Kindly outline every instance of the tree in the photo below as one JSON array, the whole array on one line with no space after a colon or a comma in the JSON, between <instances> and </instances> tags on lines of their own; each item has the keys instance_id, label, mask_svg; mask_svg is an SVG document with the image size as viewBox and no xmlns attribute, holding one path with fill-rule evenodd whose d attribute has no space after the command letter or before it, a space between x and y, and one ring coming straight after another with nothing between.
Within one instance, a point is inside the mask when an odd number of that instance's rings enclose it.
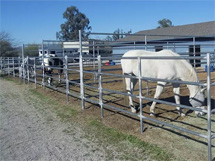
<instances>
[{"instance_id":1,"label":"tree","mask_svg":"<svg viewBox=\"0 0 215 161\"><path fill-rule=\"evenodd\" d=\"M89 26L90 21L89 20L86 16L86 15L80 12L79 11L75 6L71 6L70 8L69 6L63 14L63 18L67 19L65 20L67 21L63 24L61 24L61 31L57 32L56 35L57 39L62 40L77 40L79 37L79 30L82 30L82 37L87 39L88 35L86 35L83 33L91 30L91 26Z\"/></svg>"},{"instance_id":2,"label":"tree","mask_svg":"<svg viewBox=\"0 0 215 161\"><path fill-rule=\"evenodd\" d=\"M130 34L133 32L131 30L127 32L123 32L123 30L122 29L118 29L113 32L113 36L111 37L112 36L108 36L104 39L107 41L115 41L119 39L123 38L127 36L126 34Z\"/></svg>"},{"instance_id":3,"label":"tree","mask_svg":"<svg viewBox=\"0 0 215 161\"><path fill-rule=\"evenodd\" d=\"M38 51L39 45L37 44L30 44L26 46L25 46L24 50L25 56L32 56L30 57L38 56L39 55Z\"/></svg>"},{"instance_id":4,"label":"tree","mask_svg":"<svg viewBox=\"0 0 215 161\"><path fill-rule=\"evenodd\" d=\"M0 57L13 57L18 56L18 52L16 48L13 47L12 42L13 44L13 39L11 38L9 34L3 31L1 32L0 33Z\"/></svg>"},{"instance_id":5,"label":"tree","mask_svg":"<svg viewBox=\"0 0 215 161\"><path fill-rule=\"evenodd\" d=\"M156 28L162 28L169 27L173 26L172 21L168 19L164 18L164 19L158 21L159 26Z\"/></svg>"}]
</instances>

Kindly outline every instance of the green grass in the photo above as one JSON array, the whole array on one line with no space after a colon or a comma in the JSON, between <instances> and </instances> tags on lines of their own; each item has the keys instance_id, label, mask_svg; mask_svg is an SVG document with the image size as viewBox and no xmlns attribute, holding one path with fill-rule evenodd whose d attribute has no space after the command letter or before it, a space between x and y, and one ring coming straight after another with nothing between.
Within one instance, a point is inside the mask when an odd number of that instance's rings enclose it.
<instances>
[{"instance_id":1,"label":"green grass","mask_svg":"<svg viewBox=\"0 0 215 161\"><path fill-rule=\"evenodd\" d=\"M35 104L35 107L39 103L43 105L42 107L38 107L38 111L44 113L46 108L52 111L64 122L73 124L75 123L82 128L86 138L90 141L95 142L104 149L107 160L112 160L116 159L133 161L142 160L146 160L169 161L177 160L173 154L167 152L163 149L155 145L150 144L143 141L138 138L138 137L120 132L119 130L109 127L103 124L101 120L95 119L95 117L86 115L85 116L81 109L80 111L73 107L78 104L64 104L49 96L43 94L39 92L34 89L29 88L26 94L26 98L31 104ZM72 135L73 130L69 129L65 129L63 132L68 133L66 134ZM14 81L14 79L6 78L6 80L10 81ZM52 121L53 117L49 117L49 121Z\"/></svg>"},{"instance_id":2,"label":"green grass","mask_svg":"<svg viewBox=\"0 0 215 161\"><path fill-rule=\"evenodd\" d=\"M162 149L154 145L145 142L137 138L136 136L125 134L121 132L116 129L105 126L102 122L91 117L83 118L85 117L78 117L79 112L73 108L69 105L63 105L61 104L57 101L36 91L33 89L29 89L30 93L35 96L37 97L45 103L43 104L50 104L51 106L59 117L60 117L62 121L71 122L77 121L77 117L78 118L78 122L83 124L82 125L84 130L87 134L86 138L87 137L91 140L93 136L97 138L98 142L100 142L104 149L107 146L112 145L116 147L119 147L114 151L117 152L117 149L120 153L124 153L121 156L123 160L137 160L138 157L140 160L143 155L148 156L153 159L156 160L163 161L167 161L174 160L174 156L173 155L166 152ZM109 156L108 160L109 159L114 159L110 156L112 156L112 150L106 149L107 156ZM136 156L136 151L132 150L136 148L138 148L139 154L140 152L139 156ZM71 132L68 129L64 131L68 134ZM131 154L128 153L133 153Z\"/></svg>"},{"instance_id":3,"label":"green grass","mask_svg":"<svg viewBox=\"0 0 215 161\"><path fill-rule=\"evenodd\" d=\"M0 77L5 77L9 75L1 72L0 73Z\"/></svg>"},{"instance_id":4,"label":"green grass","mask_svg":"<svg viewBox=\"0 0 215 161\"><path fill-rule=\"evenodd\" d=\"M62 104L58 101L55 101L57 100L51 98L48 96L42 94L34 89L29 89L30 94L34 95L35 96L44 102L44 104L47 104L51 106L48 106L48 107L53 109L60 118L64 121L67 119L73 118L73 117L77 116L78 112L78 111L72 108L71 105L68 105Z\"/></svg>"},{"instance_id":5,"label":"green grass","mask_svg":"<svg viewBox=\"0 0 215 161\"><path fill-rule=\"evenodd\" d=\"M175 160L174 156L173 155L166 152L162 149L156 146L145 142L136 137L136 136L125 134L113 128L108 127L106 126L101 122L97 120L91 120L90 122L90 126L95 127L94 132L98 133L97 134L97 139L99 136L101 140L102 139L111 144L117 145L121 145L122 150L123 149L127 148L127 144L122 145L124 144L122 143L129 143L134 148L136 147L137 148L144 154L150 155L151 158L156 160L163 161ZM126 156L127 158L128 159L124 158L124 159L129 160L133 157L132 156L131 154L130 157ZM141 154L139 157L141 158Z\"/></svg>"}]
</instances>

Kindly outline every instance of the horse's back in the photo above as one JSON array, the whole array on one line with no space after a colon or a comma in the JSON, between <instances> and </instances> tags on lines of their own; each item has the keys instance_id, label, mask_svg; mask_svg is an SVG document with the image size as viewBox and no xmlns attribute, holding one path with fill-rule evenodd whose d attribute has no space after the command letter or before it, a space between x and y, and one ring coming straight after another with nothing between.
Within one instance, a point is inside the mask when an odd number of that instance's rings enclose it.
<instances>
[{"instance_id":1,"label":"horse's back","mask_svg":"<svg viewBox=\"0 0 215 161\"><path fill-rule=\"evenodd\" d=\"M169 60L161 59L141 59L141 66L142 76L147 77L159 78L170 79L177 79L178 75L178 68L186 64L186 62L179 60L181 61L177 61L173 59ZM163 50L158 52L154 52L142 50L132 50L127 52L123 55L123 58L128 57L149 57L147 56L157 57L162 56L160 57L171 56L181 56L175 53L170 50ZM123 72L124 73L138 75L139 71L138 66L138 60L136 59L121 59L121 64Z\"/></svg>"},{"instance_id":2,"label":"horse's back","mask_svg":"<svg viewBox=\"0 0 215 161\"><path fill-rule=\"evenodd\" d=\"M132 57L147 56L180 56L179 54L172 52L174 51L168 50L162 50L158 52L155 52L143 50L131 50L127 52L122 56L125 57Z\"/></svg>"}]
</instances>

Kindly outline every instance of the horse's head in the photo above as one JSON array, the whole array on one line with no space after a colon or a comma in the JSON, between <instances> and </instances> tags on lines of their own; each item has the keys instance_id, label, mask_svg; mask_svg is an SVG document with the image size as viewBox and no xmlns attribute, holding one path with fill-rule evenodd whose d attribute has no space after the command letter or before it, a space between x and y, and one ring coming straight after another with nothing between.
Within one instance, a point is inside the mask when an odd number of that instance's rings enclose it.
<instances>
[{"instance_id":1,"label":"horse's head","mask_svg":"<svg viewBox=\"0 0 215 161\"><path fill-rule=\"evenodd\" d=\"M191 107L200 108L202 110L206 110L205 105L204 107L205 95L205 89L207 88L200 88L196 94L195 93L194 97L190 97L190 101L189 99L191 105L193 106ZM195 114L198 116L201 116L206 114L204 112L196 111L195 110Z\"/></svg>"}]
</instances>

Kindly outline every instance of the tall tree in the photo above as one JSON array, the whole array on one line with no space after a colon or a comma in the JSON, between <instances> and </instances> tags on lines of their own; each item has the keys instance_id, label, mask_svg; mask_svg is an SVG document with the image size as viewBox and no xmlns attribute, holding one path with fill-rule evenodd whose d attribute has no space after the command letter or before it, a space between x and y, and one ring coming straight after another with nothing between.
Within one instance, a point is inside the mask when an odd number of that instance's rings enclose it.
<instances>
[{"instance_id":1,"label":"tall tree","mask_svg":"<svg viewBox=\"0 0 215 161\"><path fill-rule=\"evenodd\" d=\"M14 48L12 44L13 40L9 34L9 33L3 31L1 32L0 33L0 57L13 57L18 56L18 52L16 48Z\"/></svg>"},{"instance_id":2,"label":"tall tree","mask_svg":"<svg viewBox=\"0 0 215 161\"><path fill-rule=\"evenodd\" d=\"M34 57L32 56L37 56L40 54L38 52L39 44L27 44L29 45L25 46L24 50L25 56L29 56Z\"/></svg>"},{"instance_id":3,"label":"tall tree","mask_svg":"<svg viewBox=\"0 0 215 161\"><path fill-rule=\"evenodd\" d=\"M111 37L112 36L108 36L104 39L107 41L115 41L122 38L126 37L125 33L126 34L130 34L133 32L131 30L127 32L125 32L121 29L118 29L113 32L113 36Z\"/></svg>"},{"instance_id":4,"label":"tall tree","mask_svg":"<svg viewBox=\"0 0 215 161\"><path fill-rule=\"evenodd\" d=\"M172 21L168 19L164 18L164 19L158 21L159 26L156 28L162 28L169 27L173 26Z\"/></svg>"},{"instance_id":5,"label":"tall tree","mask_svg":"<svg viewBox=\"0 0 215 161\"><path fill-rule=\"evenodd\" d=\"M66 40L64 41L71 40L77 40L79 37L79 30L82 30L82 37L85 38L88 36L83 33L91 30L91 26L89 26L90 21L89 20L86 16L86 15L80 12L75 6L71 6L70 8L69 6L63 14L63 18L67 20L66 21L64 24L61 24L61 31L57 32L56 35L57 39L62 40Z\"/></svg>"}]
</instances>

